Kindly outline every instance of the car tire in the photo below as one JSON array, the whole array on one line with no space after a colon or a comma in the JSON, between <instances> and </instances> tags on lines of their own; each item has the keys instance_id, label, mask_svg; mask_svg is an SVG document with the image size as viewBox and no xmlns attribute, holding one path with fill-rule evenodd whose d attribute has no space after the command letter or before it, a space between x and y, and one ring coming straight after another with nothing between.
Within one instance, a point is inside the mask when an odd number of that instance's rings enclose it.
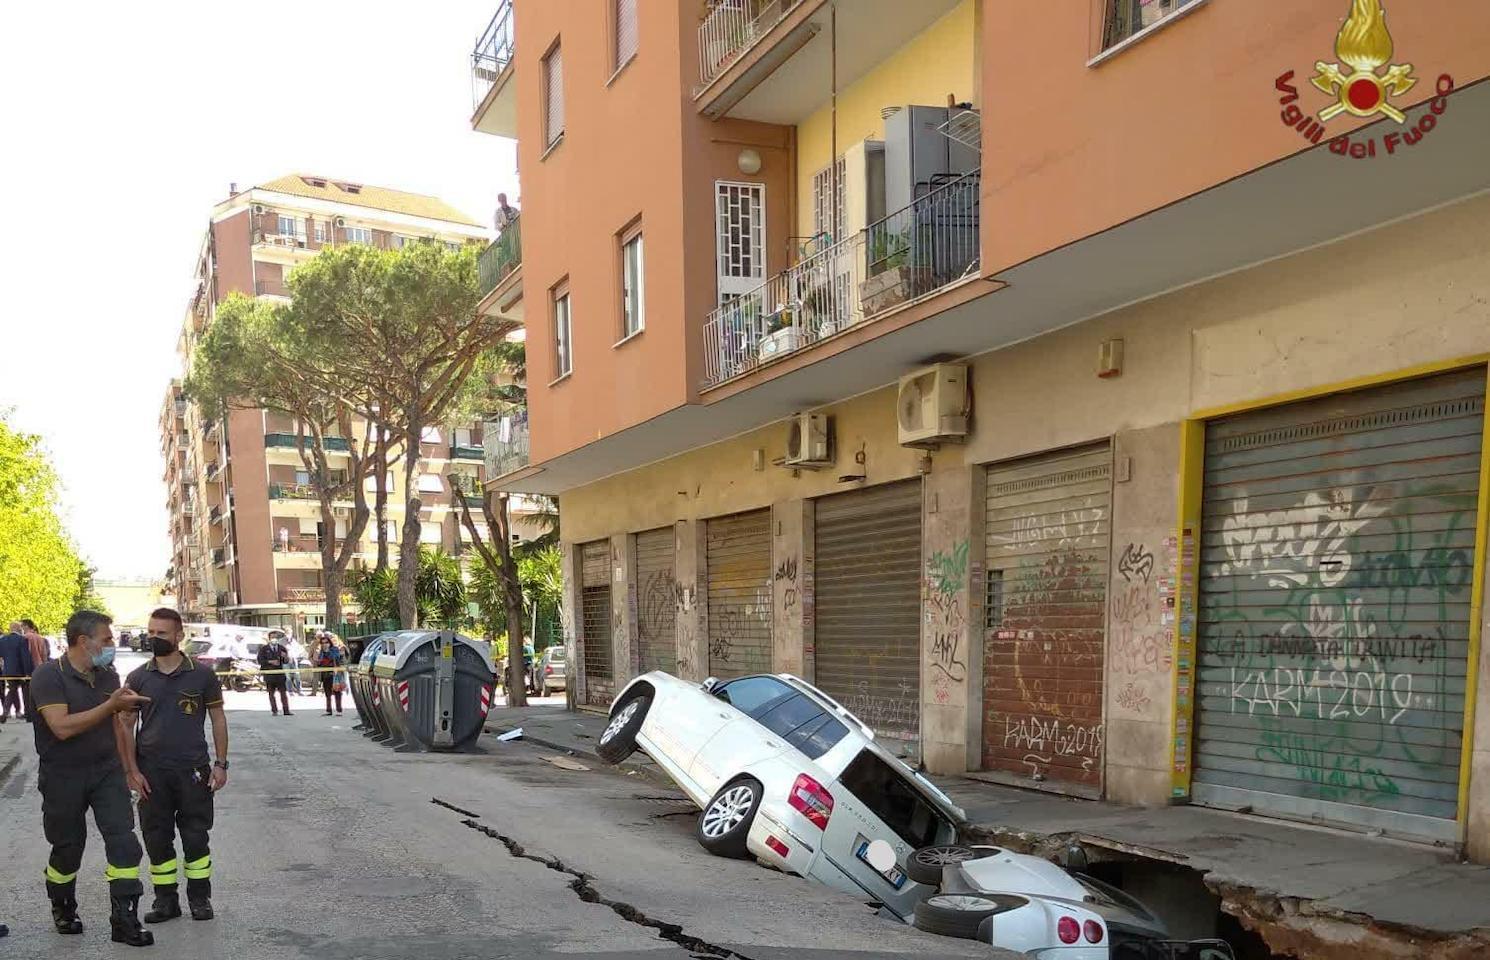
<instances>
[{"instance_id":1,"label":"car tire","mask_svg":"<svg viewBox=\"0 0 1490 960\"><path fill-rule=\"evenodd\" d=\"M596 751L602 760L611 764L619 764L636 750L636 736L644 720L650 705L650 696L639 695L616 705L612 711L608 725L597 743Z\"/></svg>"},{"instance_id":2,"label":"car tire","mask_svg":"<svg viewBox=\"0 0 1490 960\"><path fill-rule=\"evenodd\" d=\"M978 859L986 854L970 846L950 844L923 847L913 852L907 859L905 866L905 872L910 879L917 883L939 888L942 882L944 866Z\"/></svg>"},{"instance_id":3,"label":"car tire","mask_svg":"<svg viewBox=\"0 0 1490 960\"><path fill-rule=\"evenodd\" d=\"M984 921L1005 909L995 901L973 894L945 894L930 897L916 904L914 911L914 924L916 928L925 932L961 939L978 939Z\"/></svg>"},{"instance_id":4,"label":"car tire","mask_svg":"<svg viewBox=\"0 0 1490 960\"><path fill-rule=\"evenodd\" d=\"M714 855L738 859L748 859L747 839L763 795L763 787L760 782L751 778L740 778L723 786L705 806L697 821L696 836L701 846Z\"/></svg>"}]
</instances>

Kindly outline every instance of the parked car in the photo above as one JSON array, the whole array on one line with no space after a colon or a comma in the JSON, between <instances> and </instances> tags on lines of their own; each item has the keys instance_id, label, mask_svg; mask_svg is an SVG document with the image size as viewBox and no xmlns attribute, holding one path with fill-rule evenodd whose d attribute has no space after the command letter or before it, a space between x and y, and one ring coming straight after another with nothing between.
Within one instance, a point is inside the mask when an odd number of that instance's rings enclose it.
<instances>
[{"instance_id":1,"label":"parked car","mask_svg":"<svg viewBox=\"0 0 1490 960\"><path fill-rule=\"evenodd\" d=\"M616 764L640 747L701 809L695 835L702 846L716 855L755 858L777 868L880 903L901 920L911 921L916 903L935 890L907 875L903 864L914 851L931 845L952 843L964 814L937 788L876 743L873 732L833 699L792 674L762 675L694 684L659 671L639 676L618 694L596 750L603 759ZM884 853L871 859L871 845Z\"/></svg>"},{"instance_id":2,"label":"parked car","mask_svg":"<svg viewBox=\"0 0 1490 960\"><path fill-rule=\"evenodd\" d=\"M553 645L544 649L539 659L538 668L538 685L541 696L548 697L552 691L566 689L566 660L565 648L560 645Z\"/></svg>"},{"instance_id":3,"label":"parked car","mask_svg":"<svg viewBox=\"0 0 1490 960\"><path fill-rule=\"evenodd\" d=\"M1178 941L1170 939L1166 926L1152 910L1128 894L1084 873L1066 870L1046 860L993 847L938 845L913 852L906 868L911 877L940 890L914 906L915 925L921 930L953 937L978 940L1038 960L1236 960L1230 946L1223 940Z\"/></svg>"},{"instance_id":4,"label":"parked car","mask_svg":"<svg viewBox=\"0 0 1490 960\"><path fill-rule=\"evenodd\" d=\"M263 685L256 659L258 650L263 644L259 639L245 641L234 635L223 634L214 638L202 638L189 641L185 653L199 664L222 674L232 674L223 678L223 686L240 692Z\"/></svg>"}]
</instances>

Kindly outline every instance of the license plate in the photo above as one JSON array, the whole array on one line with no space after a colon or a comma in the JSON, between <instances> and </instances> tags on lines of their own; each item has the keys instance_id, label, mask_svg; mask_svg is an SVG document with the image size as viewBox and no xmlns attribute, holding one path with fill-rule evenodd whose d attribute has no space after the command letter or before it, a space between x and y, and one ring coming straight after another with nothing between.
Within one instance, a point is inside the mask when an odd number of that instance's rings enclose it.
<instances>
[{"instance_id":1,"label":"license plate","mask_svg":"<svg viewBox=\"0 0 1490 960\"><path fill-rule=\"evenodd\" d=\"M886 871L875 871L897 890L901 889L908 879L898 866L893 866ZM869 866L867 854L871 842L859 834L856 838L855 847L855 857Z\"/></svg>"}]
</instances>

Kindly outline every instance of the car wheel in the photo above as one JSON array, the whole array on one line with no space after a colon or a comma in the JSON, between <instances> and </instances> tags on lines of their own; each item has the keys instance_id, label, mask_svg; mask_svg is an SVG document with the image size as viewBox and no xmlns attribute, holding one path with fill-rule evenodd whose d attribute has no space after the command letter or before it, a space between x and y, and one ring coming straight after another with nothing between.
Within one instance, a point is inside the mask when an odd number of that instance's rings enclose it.
<instances>
[{"instance_id":1,"label":"car wheel","mask_svg":"<svg viewBox=\"0 0 1490 960\"><path fill-rule=\"evenodd\" d=\"M756 780L745 778L731 782L720 789L705 807L699 818L696 833L699 843L707 850L715 855L741 859L748 857L747 838L763 795L762 785Z\"/></svg>"},{"instance_id":2,"label":"car wheel","mask_svg":"<svg viewBox=\"0 0 1490 960\"><path fill-rule=\"evenodd\" d=\"M915 850L907 860L905 867L906 874L914 882L940 888L943 877L943 867L981 858L987 854L969 846L957 845L935 845Z\"/></svg>"},{"instance_id":3,"label":"car wheel","mask_svg":"<svg viewBox=\"0 0 1490 960\"><path fill-rule=\"evenodd\" d=\"M995 901L978 895L956 894L932 896L916 904L914 912L914 926L923 931L945 936L963 939L978 939L981 926L985 920L1004 909Z\"/></svg>"},{"instance_id":4,"label":"car wheel","mask_svg":"<svg viewBox=\"0 0 1490 960\"><path fill-rule=\"evenodd\" d=\"M650 697L643 695L629 699L613 708L609 722L597 745L597 753L604 761L617 765L636 750L636 737L650 705Z\"/></svg>"}]
</instances>

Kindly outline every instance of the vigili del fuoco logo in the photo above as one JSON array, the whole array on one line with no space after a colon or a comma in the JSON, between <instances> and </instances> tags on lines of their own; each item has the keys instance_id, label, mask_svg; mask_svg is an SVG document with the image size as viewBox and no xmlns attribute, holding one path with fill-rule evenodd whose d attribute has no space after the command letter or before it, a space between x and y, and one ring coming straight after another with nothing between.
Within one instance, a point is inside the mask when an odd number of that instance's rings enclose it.
<instances>
[{"instance_id":1,"label":"vigili del fuoco logo","mask_svg":"<svg viewBox=\"0 0 1490 960\"><path fill-rule=\"evenodd\" d=\"M1353 140L1348 133L1329 140L1330 152L1357 159L1375 158L1379 151L1388 155L1421 142L1436 126L1447 107L1447 95L1454 89L1452 77L1445 73L1437 78L1436 97L1429 101L1428 108L1414 122L1391 101L1408 93L1418 82L1412 63L1392 63L1395 48L1381 0L1351 0L1351 12L1336 37L1335 50L1338 62L1317 61L1310 83L1331 99L1315 116L1299 106L1300 94L1292 82L1296 73L1291 69L1276 79L1275 88L1281 93L1282 123L1299 131L1304 140L1317 144L1323 139L1328 123L1343 114L1368 119L1382 114L1405 128L1378 136L1363 134Z\"/></svg>"}]
</instances>

